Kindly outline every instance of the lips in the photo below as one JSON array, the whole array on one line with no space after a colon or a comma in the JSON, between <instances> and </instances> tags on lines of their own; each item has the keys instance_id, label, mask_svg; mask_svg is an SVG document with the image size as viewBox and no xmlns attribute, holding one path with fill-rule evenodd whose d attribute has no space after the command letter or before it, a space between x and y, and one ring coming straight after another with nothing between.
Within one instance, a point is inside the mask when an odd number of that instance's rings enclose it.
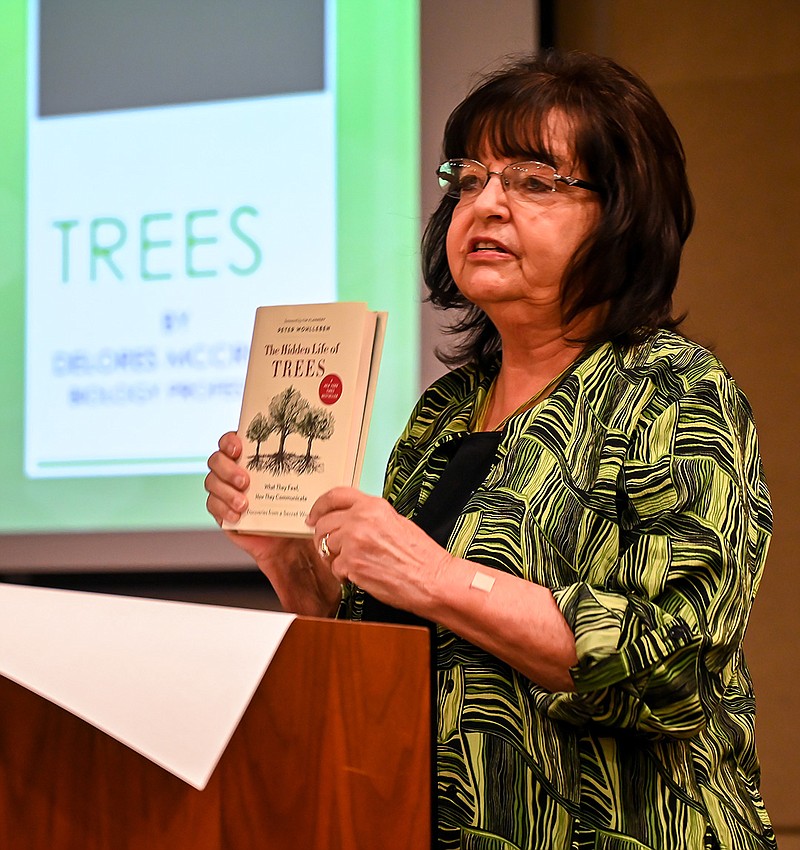
<instances>
[{"instance_id":1,"label":"lips","mask_svg":"<svg viewBox=\"0 0 800 850\"><path fill-rule=\"evenodd\" d=\"M478 237L474 238L469 241L469 253L474 253L478 254L485 253L489 253L512 254L513 252L504 244L498 240Z\"/></svg>"}]
</instances>

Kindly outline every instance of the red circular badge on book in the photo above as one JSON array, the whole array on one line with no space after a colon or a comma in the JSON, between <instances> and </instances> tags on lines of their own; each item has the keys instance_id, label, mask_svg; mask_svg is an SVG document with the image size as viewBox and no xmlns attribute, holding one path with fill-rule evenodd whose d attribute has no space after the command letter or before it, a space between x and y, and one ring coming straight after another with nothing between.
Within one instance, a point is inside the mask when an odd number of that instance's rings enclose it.
<instances>
[{"instance_id":1,"label":"red circular badge on book","mask_svg":"<svg viewBox=\"0 0 800 850\"><path fill-rule=\"evenodd\" d=\"M319 394L320 399L324 404L331 405L338 401L342 393L342 382L338 375L334 374L329 374L324 377L320 383Z\"/></svg>"}]
</instances>

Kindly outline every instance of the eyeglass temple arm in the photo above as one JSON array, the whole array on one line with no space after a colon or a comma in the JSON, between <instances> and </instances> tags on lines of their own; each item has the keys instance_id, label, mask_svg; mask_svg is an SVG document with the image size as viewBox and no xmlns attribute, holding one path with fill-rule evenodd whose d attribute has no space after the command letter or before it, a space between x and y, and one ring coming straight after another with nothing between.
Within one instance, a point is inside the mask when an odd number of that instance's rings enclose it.
<instances>
[{"instance_id":1,"label":"eyeglass temple arm","mask_svg":"<svg viewBox=\"0 0 800 850\"><path fill-rule=\"evenodd\" d=\"M587 181L574 177L555 174L553 179L556 181L563 182L568 185L586 189L593 192L602 193L602 189L597 185Z\"/></svg>"}]
</instances>

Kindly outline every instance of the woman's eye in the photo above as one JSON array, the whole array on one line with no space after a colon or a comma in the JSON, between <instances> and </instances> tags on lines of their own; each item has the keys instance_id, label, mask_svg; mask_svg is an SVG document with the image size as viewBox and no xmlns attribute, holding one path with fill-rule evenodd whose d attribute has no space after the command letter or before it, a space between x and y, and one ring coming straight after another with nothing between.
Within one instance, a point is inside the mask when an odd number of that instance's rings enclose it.
<instances>
[{"instance_id":1,"label":"woman's eye","mask_svg":"<svg viewBox=\"0 0 800 850\"><path fill-rule=\"evenodd\" d=\"M551 186L544 180L539 177L532 175L527 175L518 182L517 190L524 194L531 195L538 194L551 191Z\"/></svg>"},{"instance_id":2,"label":"woman's eye","mask_svg":"<svg viewBox=\"0 0 800 850\"><path fill-rule=\"evenodd\" d=\"M483 188L481 182L477 176L472 174L463 174L459 179L458 183L461 194L470 194L478 192Z\"/></svg>"}]
</instances>

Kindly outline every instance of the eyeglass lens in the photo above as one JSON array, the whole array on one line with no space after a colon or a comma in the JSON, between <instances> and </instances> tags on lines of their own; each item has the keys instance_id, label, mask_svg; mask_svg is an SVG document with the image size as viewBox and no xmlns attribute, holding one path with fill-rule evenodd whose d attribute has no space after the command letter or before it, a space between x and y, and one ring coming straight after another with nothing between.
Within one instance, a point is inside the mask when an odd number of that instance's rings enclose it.
<instances>
[{"instance_id":1,"label":"eyeglass lens","mask_svg":"<svg viewBox=\"0 0 800 850\"><path fill-rule=\"evenodd\" d=\"M523 200L535 200L544 193L552 193L555 189L555 171L548 165L532 161L516 163L507 166L500 172L491 172L481 163L468 160L453 160L442 164L437 172L440 186L445 193L463 200L473 199L483 190L492 175L498 174L506 193Z\"/></svg>"}]
</instances>

